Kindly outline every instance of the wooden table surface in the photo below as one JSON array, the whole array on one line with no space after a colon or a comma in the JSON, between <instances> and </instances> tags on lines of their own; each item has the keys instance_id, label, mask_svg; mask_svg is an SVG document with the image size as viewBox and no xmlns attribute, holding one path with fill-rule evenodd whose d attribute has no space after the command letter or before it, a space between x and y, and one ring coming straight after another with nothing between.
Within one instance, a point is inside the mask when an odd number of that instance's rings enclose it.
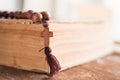
<instances>
[{"instance_id":1,"label":"wooden table surface","mask_svg":"<svg viewBox=\"0 0 120 80\"><path fill-rule=\"evenodd\" d=\"M111 54L113 55L109 55L103 58L98 59L89 63L88 63L74 67L67 70L61 72L54 76L55 77L50 78L45 74L41 73L37 73L21 70L16 69L12 68L4 67L5 66L0 66L0 80L120 80L120 56L119 56L115 54Z\"/></svg>"}]
</instances>

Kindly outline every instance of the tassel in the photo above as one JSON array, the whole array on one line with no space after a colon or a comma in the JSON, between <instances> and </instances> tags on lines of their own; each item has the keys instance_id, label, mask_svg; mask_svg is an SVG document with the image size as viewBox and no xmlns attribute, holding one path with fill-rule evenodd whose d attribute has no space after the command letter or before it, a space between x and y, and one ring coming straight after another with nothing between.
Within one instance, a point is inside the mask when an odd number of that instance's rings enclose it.
<instances>
[{"instance_id":1,"label":"tassel","mask_svg":"<svg viewBox=\"0 0 120 80\"><path fill-rule=\"evenodd\" d=\"M51 76L51 77L58 72L61 68L59 63L57 59L54 55L51 54L51 49L49 47L45 47L45 52L47 59L47 61L50 67L50 72L49 76Z\"/></svg>"}]
</instances>

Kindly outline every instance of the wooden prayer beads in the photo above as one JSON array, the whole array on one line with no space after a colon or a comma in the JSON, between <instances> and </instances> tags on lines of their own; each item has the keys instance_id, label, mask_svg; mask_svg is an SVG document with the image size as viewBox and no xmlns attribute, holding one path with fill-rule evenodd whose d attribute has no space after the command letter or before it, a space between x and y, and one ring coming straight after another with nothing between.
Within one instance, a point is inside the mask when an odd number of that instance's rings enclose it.
<instances>
[{"instance_id":1,"label":"wooden prayer beads","mask_svg":"<svg viewBox=\"0 0 120 80\"><path fill-rule=\"evenodd\" d=\"M50 19L47 13L48 12L42 11L44 12L38 12L40 13L36 12L32 11L33 10L29 10L25 12L20 11L10 12L4 11L0 11L0 18L6 19L10 18L11 19L30 19L35 23L43 23L44 28L45 27L49 26L48 25L47 21Z\"/></svg>"}]
</instances>

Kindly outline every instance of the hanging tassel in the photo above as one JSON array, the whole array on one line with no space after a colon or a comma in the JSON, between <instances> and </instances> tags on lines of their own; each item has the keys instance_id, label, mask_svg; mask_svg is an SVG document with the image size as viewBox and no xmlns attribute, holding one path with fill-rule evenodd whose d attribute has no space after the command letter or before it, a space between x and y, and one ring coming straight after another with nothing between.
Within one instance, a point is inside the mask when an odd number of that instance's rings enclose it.
<instances>
[{"instance_id":1,"label":"hanging tassel","mask_svg":"<svg viewBox=\"0 0 120 80\"><path fill-rule=\"evenodd\" d=\"M50 67L50 72L49 76L51 76L51 77L58 72L61 68L59 63L57 59L54 55L51 54L51 49L49 47L45 47L45 52L47 59L47 61Z\"/></svg>"}]
</instances>

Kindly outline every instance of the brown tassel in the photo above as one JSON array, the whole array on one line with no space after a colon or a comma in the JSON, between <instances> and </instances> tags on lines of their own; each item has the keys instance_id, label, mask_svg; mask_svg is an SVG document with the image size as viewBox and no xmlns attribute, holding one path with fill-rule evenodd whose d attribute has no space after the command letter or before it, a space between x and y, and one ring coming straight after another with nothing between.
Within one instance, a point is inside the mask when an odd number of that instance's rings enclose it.
<instances>
[{"instance_id":1,"label":"brown tassel","mask_svg":"<svg viewBox=\"0 0 120 80\"><path fill-rule=\"evenodd\" d=\"M51 77L58 72L61 68L59 63L57 59L54 55L51 54L51 49L49 47L45 47L45 52L47 59L47 61L50 67L50 72L49 76L51 76Z\"/></svg>"}]
</instances>

